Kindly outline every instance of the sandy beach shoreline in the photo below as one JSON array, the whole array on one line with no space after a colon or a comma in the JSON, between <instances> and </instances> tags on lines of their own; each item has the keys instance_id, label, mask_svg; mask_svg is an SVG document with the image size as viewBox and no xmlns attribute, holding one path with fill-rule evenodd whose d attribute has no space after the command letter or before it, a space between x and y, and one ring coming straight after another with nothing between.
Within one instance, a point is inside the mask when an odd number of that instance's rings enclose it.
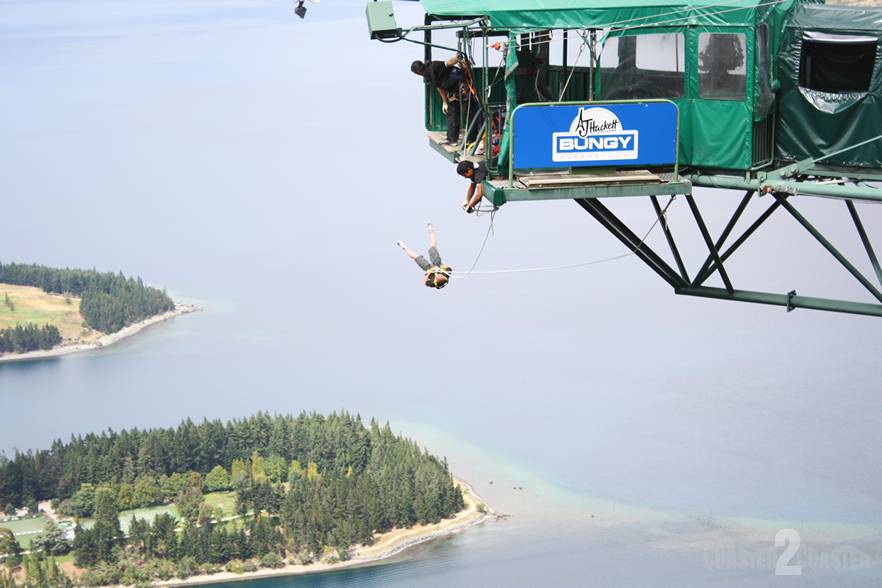
<instances>
[{"instance_id":1,"label":"sandy beach shoreline","mask_svg":"<svg viewBox=\"0 0 882 588\"><path fill-rule=\"evenodd\" d=\"M354 547L350 560L333 564L319 562L305 565L291 564L275 569L260 569L254 572L239 574L225 571L217 574L193 576L185 579L158 580L153 582L154 586L169 587L190 586L253 580L274 577L310 574L356 567L380 562L416 545L458 532L497 517L496 513L486 505L467 483L455 478L456 483L462 488L466 507L453 517L431 525L420 525L404 529L397 529L377 535L374 545ZM479 505L483 505L483 511L479 509Z\"/></svg>"},{"instance_id":2,"label":"sandy beach shoreline","mask_svg":"<svg viewBox=\"0 0 882 588\"><path fill-rule=\"evenodd\" d=\"M115 333L103 335L95 341L88 343L76 342L65 344L63 343L50 350L40 350L18 354L8 354L0 355L0 363L7 363L39 360L58 357L105 348L140 332L150 326L184 314L195 312L199 310L196 306L187 304L177 304L173 310L151 317L128 326Z\"/></svg>"}]
</instances>

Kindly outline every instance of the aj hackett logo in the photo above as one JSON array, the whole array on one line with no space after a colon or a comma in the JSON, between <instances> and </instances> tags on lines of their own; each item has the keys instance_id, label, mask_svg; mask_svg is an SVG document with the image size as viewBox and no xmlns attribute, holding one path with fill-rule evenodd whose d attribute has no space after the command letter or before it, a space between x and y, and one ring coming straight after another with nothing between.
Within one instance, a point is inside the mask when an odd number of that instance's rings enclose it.
<instances>
[{"instance_id":1,"label":"aj hackett logo","mask_svg":"<svg viewBox=\"0 0 882 588\"><path fill-rule=\"evenodd\" d=\"M668 101L646 101L648 102L559 104L524 104L517 107L512 114L512 168L519 170L594 167L666 166L676 164L678 114L676 105Z\"/></svg>"},{"instance_id":2,"label":"aj hackett logo","mask_svg":"<svg viewBox=\"0 0 882 588\"><path fill-rule=\"evenodd\" d=\"M552 161L557 162L570 162L638 159L638 130L624 130L620 121L614 113L602 107L581 108L572 122L568 132L556 132L552 134Z\"/></svg>"}]
</instances>

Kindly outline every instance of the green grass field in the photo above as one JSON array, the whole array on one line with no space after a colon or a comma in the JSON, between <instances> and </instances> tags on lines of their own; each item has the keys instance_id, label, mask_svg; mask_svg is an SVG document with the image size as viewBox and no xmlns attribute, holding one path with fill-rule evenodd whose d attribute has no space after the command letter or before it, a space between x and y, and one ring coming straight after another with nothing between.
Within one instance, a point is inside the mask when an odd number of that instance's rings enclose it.
<instances>
[{"instance_id":1,"label":"green grass field","mask_svg":"<svg viewBox=\"0 0 882 588\"><path fill-rule=\"evenodd\" d=\"M119 515L120 526L123 531L127 533L133 516L138 519L142 519L152 523L156 516L167 512L177 519L179 516L176 507L173 505L163 505L151 507L121 511ZM83 528L91 528L94 524L94 519L84 519L80 521Z\"/></svg>"},{"instance_id":2,"label":"green grass field","mask_svg":"<svg viewBox=\"0 0 882 588\"><path fill-rule=\"evenodd\" d=\"M176 506L172 504L122 511L121 510L119 519L122 530L127 533L132 518L142 519L152 523L156 516L161 514L168 513L178 520L179 516Z\"/></svg>"},{"instance_id":3,"label":"green grass field","mask_svg":"<svg viewBox=\"0 0 882 588\"><path fill-rule=\"evenodd\" d=\"M33 540L40 536L47 517L42 514L35 518L4 523L0 523L0 527L10 528L24 550L29 549ZM180 519L176 506L171 504L144 508L121 511L119 517L121 529L127 533L133 516L138 519L142 519L152 523L154 518L159 514L168 513L177 519ZM236 505L235 492L213 492L205 495L205 501L213 507L222 509L224 518L236 516ZM83 519L80 524L85 528L91 528L94 524L93 519ZM225 523L230 530L237 529L239 521L229 521Z\"/></svg>"},{"instance_id":4,"label":"green grass field","mask_svg":"<svg viewBox=\"0 0 882 588\"><path fill-rule=\"evenodd\" d=\"M80 300L76 298L70 298L68 304L63 296L47 294L38 288L4 284L0 283L0 329L12 327L19 323L24 324L33 323L39 326L50 324L56 326L64 339L76 339L90 334L79 311ZM5 302L7 293L12 304L12 308Z\"/></svg>"},{"instance_id":5,"label":"green grass field","mask_svg":"<svg viewBox=\"0 0 882 588\"><path fill-rule=\"evenodd\" d=\"M0 522L0 527L8 528L12 531L22 548L26 550L30 547L32 541L42 534L42 528L47 519L43 514L35 518L31 518L7 522Z\"/></svg>"},{"instance_id":6,"label":"green grass field","mask_svg":"<svg viewBox=\"0 0 882 588\"><path fill-rule=\"evenodd\" d=\"M224 514L224 517L236 516L236 503L235 492L230 491L228 492L218 492L210 493L205 495L205 502L215 508L221 508Z\"/></svg>"}]
</instances>

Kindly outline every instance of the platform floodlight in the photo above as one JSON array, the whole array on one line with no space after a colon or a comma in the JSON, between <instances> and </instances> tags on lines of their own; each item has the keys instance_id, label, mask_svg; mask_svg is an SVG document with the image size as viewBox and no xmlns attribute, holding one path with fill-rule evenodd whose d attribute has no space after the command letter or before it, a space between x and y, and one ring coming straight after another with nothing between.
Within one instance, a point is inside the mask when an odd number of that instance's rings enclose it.
<instances>
[{"instance_id":1,"label":"platform floodlight","mask_svg":"<svg viewBox=\"0 0 882 588\"><path fill-rule=\"evenodd\" d=\"M304 18L307 11L307 9L304 5L304 0L299 0L297 6L294 11L296 15L302 19Z\"/></svg>"},{"instance_id":2,"label":"platform floodlight","mask_svg":"<svg viewBox=\"0 0 882 588\"><path fill-rule=\"evenodd\" d=\"M399 38L401 35L401 28L397 26L393 10L393 6L391 0L384 0L380 1L371 1L367 2L366 12L370 36L371 39L388 39Z\"/></svg>"}]
</instances>

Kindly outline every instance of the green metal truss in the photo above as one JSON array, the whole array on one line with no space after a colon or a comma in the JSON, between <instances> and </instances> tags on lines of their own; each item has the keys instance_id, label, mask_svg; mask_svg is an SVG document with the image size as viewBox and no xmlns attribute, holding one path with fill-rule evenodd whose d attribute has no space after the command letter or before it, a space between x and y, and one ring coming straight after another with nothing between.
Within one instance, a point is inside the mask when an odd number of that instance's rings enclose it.
<instances>
[{"instance_id":1,"label":"green metal truss","mask_svg":"<svg viewBox=\"0 0 882 588\"><path fill-rule=\"evenodd\" d=\"M858 269L807 219L796 209L786 193L770 192L772 203L735 239L725 247L745 209L756 192L747 190L720 235L714 240L704 221L695 198L689 193L685 197L708 251L705 261L690 277L670 227L664 217L656 195L648 196L658 217L674 261L675 269L629 228L597 198L580 198L575 201L674 289L675 294L781 306L789 311L799 308L882 317L882 269L853 201L846 198L845 203L874 271L878 286ZM762 225L776 210L784 210L791 216L829 252L867 291L876 302L863 302L798 295L795 290L785 293L774 293L737 289L724 264ZM716 272L724 284L723 288L706 286L705 282Z\"/></svg>"}]
</instances>

